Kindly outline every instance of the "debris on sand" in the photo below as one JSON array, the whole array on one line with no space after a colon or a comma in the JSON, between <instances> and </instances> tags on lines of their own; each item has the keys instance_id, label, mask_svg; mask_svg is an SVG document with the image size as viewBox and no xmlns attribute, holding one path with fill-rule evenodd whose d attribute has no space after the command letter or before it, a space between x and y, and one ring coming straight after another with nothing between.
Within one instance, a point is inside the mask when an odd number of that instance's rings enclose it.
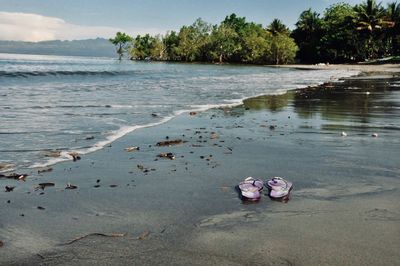
<instances>
[{"instance_id":1,"label":"debris on sand","mask_svg":"<svg viewBox=\"0 0 400 266\"><path fill-rule=\"evenodd\" d=\"M37 209L41 210L45 210L45 208L40 206L38 206Z\"/></svg>"},{"instance_id":2,"label":"debris on sand","mask_svg":"<svg viewBox=\"0 0 400 266\"><path fill-rule=\"evenodd\" d=\"M378 134L376 133L374 133L370 136L374 137L378 137Z\"/></svg>"},{"instance_id":3,"label":"debris on sand","mask_svg":"<svg viewBox=\"0 0 400 266\"><path fill-rule=\"evenodd\" d=\"M211 134L210 138L213 139L218 139L219 137L219 135L215 132L211 132Z\"/></svg>"},{"instance_id":4,"label":"debris on sand","mask_svg":"<svg viewBox=\"0 0 400 266\"><path fill-rule=\"evenodd\" d=\"M47 187L51 187L55 186L55 184L50 182L45 182L47 183L39 183L37 187L34 189L41 189L43 190Z\"/></svg>"},{"instance_id":5,"label":"debris on sand","mask_svg":"<svg viewBox=\"0 0 400 266\"><path fill-rule=\"evenodd\" d=\"M73 158L73 161L76 161L81 159L80 154L76 152L71 152L67 154Z\"/></svg>"},{"instance_id":6,"label":"debris on sand","mask_svg":"<svg viewBox=\"0 0 400 266\"><path fill-rule=\"evenodd\" d=\"M178 145L183 143L185 142L181 139L177 139L175 140L171 140L158 142L156 145L157 146L167 146Z\"/></svg>"},{"instance_id":7,"label":"debris on sand","mask_svg":"<svg viewBox=\"0 0 400 266\"><path fill-rule=\"evenodd\" d=\"M162 158L167 158L171 160L175 160L176 158L174 154L170 152L168 153L161 153L156 156Z\"/></svg>"},{"instance_id":8,"label":"debris on sand","mask_svg":"<svg viewBox=\"0 0 400 266\"><path fill-rule=\"evenodd\" d=\"M123 237L127 234L123 233L114 233L110 234L102 233L92 233L82 236L78 237L74 239L63 244L61 245L69 245L75 242L90 236L95 236L112 237Z\"/></svg>"},{"instance_id":9,"label":"debris on sand","mask_svg":"<svg viewBox=\"0 0 400 266\"><path fill-rule=\"evenodd\" d=\"M25 181L27 176L29 175L25 174L11 173L13 174L7 175L0 174L0 179L2 178L9 179L13 179L18 180Z\"/></svg>"},{"instance_id":10,"label":"debris on sand","mask_svg":"<svg viewBox=\"0 0 400 266\"><path fill-rule=\"evenodd\" d=\"M137 168L144 173L148 173L150 170L142 165L137 165Z\"/></svg>"},{"instance_id":11,"label":"debris on sand","mask_svg":"<svg viewBox=\"0 0 400 266\"><path fill-rule=\"evenodd\" d=\"M5 192L10 192L14 190L15 186L5 186Z\"/></svg>"},{"instance_id":12,"label":"debris on sand","mask_svg":"<svg viewBox=\"0 0 400 266\"><path fill-rule=\"evenodd\" d=\"M16 165L9 163L0 163L0 171L3 171L11 169Z\"/></svg>"},{"instance_id":13,"label":"debris on sand","mask_svg":"<svg viewBox=\"0 0 400 266\"><path fill-rule=\"evenodd\" d=\"M37 173L38 171L38 174L48 172L50 172L54 169L50 167L48 168L44 168L38 169Z\"/></svg>"},{"instance_id":14,"label":"debris on sand","mask_svg":"<svg viewBox=\"0 0 400 266\"><path fill-rule=\"evenodd\" d=\"M347 135L347 133L343 131L342 133L341 131L341 136L346 137Z\"/></svg>"},{"instance_id":15,"label":"debris on sand","mask_svg":"<svg viewBox=\"0 0 400 266\"><path fill-rule=\"evenodd\" d=\"M132 147L128 147L124 149L124 150L128 152L138 151L141 149L139 147L133 146Z\"/></svg>"},{"instance_id":16,"label":"debris on sand","mask_svg":"<svg viewBox=\"0 0 400 266\"><path fill-rule=\"evenodd\" d=\"M67 183L67 185L65 189L75 189L79 187L70 183Z\"/></svg>"},{"instance_id":17,"label":"debris on sand","mask_svg":"<svg viewBox=\"0 0 400 266\"><path fill-rule=\"evenodd\" d=\"M46 151L43 151L44 158L45 157L54 157L52 158L60 157L61 155L61 151L55 150L50 150Z\"/></svg>"},{"instance_id":18,"label":"debris on sand","mask_svg":"<svg viewBox=\"0 0 400 266\"><path fill-rule=\"evenodd\" d=\"M0 248L4 246L4 242L0 240Z\"/></svg>"},{"instance_id":19,"label":"debris on sand","mask_svg":"<svg viewBox=\"0 0 400 266\"><path fill-rule=\"evenodd\" d=\"M147 230L143 232L138 238L138 240L143 240L147 239L150 234L150 231Z\"/></svg>"}]
</instances>

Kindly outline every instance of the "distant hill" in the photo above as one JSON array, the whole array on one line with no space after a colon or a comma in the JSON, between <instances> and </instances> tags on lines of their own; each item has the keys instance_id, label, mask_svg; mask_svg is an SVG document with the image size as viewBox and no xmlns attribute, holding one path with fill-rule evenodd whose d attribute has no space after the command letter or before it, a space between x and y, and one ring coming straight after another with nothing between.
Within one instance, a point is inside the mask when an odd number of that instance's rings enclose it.
<instances>
[{"instance_id":1,"label":"distant hill","mask_svg":"<svg viewBox=\"0 0 400 266\"><path fill-rule=\"evenodd\" d=\"M34 54L51 55L81 56L106 57L116 57L115 49L113 45L106 39L100 38L95 39L80 40L66 41L60 41L60 40L36 42L8 41L0 41L0 53Z\"/></svg>"}]
</instances>

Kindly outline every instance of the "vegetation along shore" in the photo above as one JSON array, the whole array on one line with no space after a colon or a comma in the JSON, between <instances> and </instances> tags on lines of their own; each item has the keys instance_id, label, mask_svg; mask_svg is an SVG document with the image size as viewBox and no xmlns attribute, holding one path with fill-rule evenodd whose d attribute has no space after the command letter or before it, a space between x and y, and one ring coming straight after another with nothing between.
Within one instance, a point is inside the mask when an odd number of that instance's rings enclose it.
<instances>
[{"instance_id":1,"label":"vegetation along shore","mask_svg":"<svg viewBox=\"0 0 400 266\"><path fill-rule=\"evenodd\" d=\"M295 29L291 30L278 19L275 19L267 26L247 21L245 17L238 16L234 13L228 16L218 25L212 25L199 18L191 25L182 26L179 31L170 31L163 35L152 36L148 34L132 37L124 33L118 32L115 37L109 40L117 47L117 53L120 59L125 55L131 59L138 60L178 61L187 62L205 62L259 64L286 64L295 62L302 63L347 63L364 61L384 57L390 57L389 62L400 62L400 3L394 2L389 4L385 7L380 3L373 0L368 0L353 6L346 3L337 3L327 8L322 15L314 12L311 8L302 12L299 17Z\"/></svg>"}]
</instances>

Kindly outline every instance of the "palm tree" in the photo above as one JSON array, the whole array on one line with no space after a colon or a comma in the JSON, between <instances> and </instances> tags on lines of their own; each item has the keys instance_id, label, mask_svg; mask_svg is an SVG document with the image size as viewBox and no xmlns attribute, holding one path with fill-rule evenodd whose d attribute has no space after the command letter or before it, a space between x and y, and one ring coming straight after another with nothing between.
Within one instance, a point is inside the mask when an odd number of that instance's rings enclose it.
<instances>
[{"instance_id":1,"label":"palm tree","mask_svg":"<svg viewBox=\"0 0 400 266\"><path fill-rule=\"evenodd\" d=\"M322 19L320 18L318 13L314 12L310 9L309 9L302 12L296 25L296 29L292 33L291 35L295 40L299 48L298 57L301 61L311 63L316 63L319 59L321 42L321 38L323 34Z\"/></svg>"},{"instance_id":2,"label":"palm tree","mask_svg":"<svg viewBox=\"0 0 400 266\"><path fill-rule=\"evenodd\" d=\"M393 55L400 54L400 3L394 2L388 4L386 12L387 12L387 18L394 23L394 26L389 29L388 30L389 39L390 39L392 46L392 53Z\"/></svg>"},{"instance_id":3,"label":"palm tree","mask_svg":"<svg viewBox=\"0 0 400 266\"><path fill-rule=\"evenodd\" d=\"M355 28L366 35L366 40L367 58L373 57L375 52L377 51L377 47L376 43L380 33L382 33L382 29L395 26L393 21L387 20L385 10L381 5L381 2L377 4L375 0L367 0L367 1L355 6L356 15L356 19L355 23L357 27Z\"/></svg>"},{"instance_id":4,"label":"palm tree","mask_svg":"<svg viewBox=\"0 0 400 266\"><path fill-rule=\"evenodd\" d=\"M267 32L268 31L274 35L274 36L278 34L282 34L289 35L290 32L287 26L282 23L282 21L278 19L274 19L271 23L267 28Z\"/></svg>"},{"instance_id":5,"label":"palm tree","mask_svg":"<svg viewBox=\"0 0 400 266\"><path fill-rule=\"evenodd\" d=\"M355 10L357 13L357 30L367 30L370 32L381 29L385 27L390 27L395 24L391 21L386 20L385 9L381 6L381 2L377 4L375 0L367 0L367 1L355 6Z\"/></svg>"}]
</instances>

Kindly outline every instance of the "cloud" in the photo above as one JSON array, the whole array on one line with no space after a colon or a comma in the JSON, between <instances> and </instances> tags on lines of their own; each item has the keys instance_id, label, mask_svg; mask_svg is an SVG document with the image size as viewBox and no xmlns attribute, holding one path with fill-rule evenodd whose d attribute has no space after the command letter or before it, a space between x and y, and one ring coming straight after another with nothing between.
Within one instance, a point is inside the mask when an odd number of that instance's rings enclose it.
<instances>
[{"instance_id":1,"label":"cloud","mask_svg":"<svg viewBox=\"0 0 400 266\"><path fill-rule=\"evenodd\" d=\"M116 31L125 31L121 29L112 27L94 26L86 26L71 24L59 18L43 16L38 14L5 12L0 12L0 40L28 41L35 42L49 40L63 40L84 39L100 37L108 38L115 35Z\"/></svg>"}]
</instances>

